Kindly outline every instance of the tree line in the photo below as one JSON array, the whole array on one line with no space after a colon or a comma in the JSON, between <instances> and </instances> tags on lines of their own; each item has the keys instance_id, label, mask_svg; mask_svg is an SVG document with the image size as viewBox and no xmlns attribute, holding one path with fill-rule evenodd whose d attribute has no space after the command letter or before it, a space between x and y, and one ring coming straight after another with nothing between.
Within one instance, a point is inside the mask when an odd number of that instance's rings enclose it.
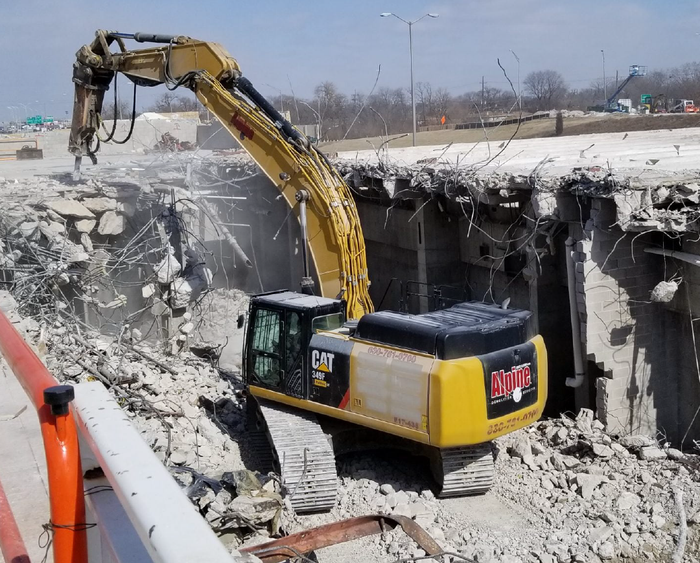
<instances>
[{"instance_id":1,"label":"tree line","mask_svg":"<svg viewBox=\"0 0 700 563\"><path fill-rule=\"evenodd\" d=\"M560 73L554 70L542 70L529 73L520 84L513 82L513 88L503 89L484 84L483 88L455 95L441 87L435 87L426 81L415 83L416 117L419 126L434 126L477 121L484 117L511 113L557 110L582 110L603 104L605 93L610 97L626 77L626 71L617 79L608 76L604 85L602 78L581 89L571 88ZM332 81L325 81L315 87L313 98L303 98L281 93L269 99L278 110L287 114L295 125L317 125L322 140L378 136L393 136L410 132L412 127L412 114L410 88L394 88L382 87L368 95L356 90L349 94L340 91ZM633 107L639 106L642 93L656 97L662 94L668 99L693 99L700 104L700 63L689 63L679 67L649 72L646 76L634 78L617 97L632 99ZM196 111L204 118L207 112L193 96L165 92L147 110L162 113ZM104 118L130 118L132 109L129 102L123 101L115 108L114 103L107 103L103 112Z\"/></svg>"}]
</instances>

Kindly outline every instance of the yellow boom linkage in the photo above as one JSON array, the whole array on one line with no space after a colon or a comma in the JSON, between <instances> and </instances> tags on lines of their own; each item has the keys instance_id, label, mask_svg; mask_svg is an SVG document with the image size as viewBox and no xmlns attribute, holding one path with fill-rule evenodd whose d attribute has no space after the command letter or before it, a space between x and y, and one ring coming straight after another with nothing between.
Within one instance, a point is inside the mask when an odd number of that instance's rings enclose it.
<instances>
[{"instance_id":1,"label":"yellow boom linkage","mask_svg":"<svg viewBox=\"0 0 700 563\"><path fill-rule=\"evenodd\" d=\"M347 318L358 318L374 309L370 298L364 239L355 203L345 182L323 154L275 110L241 73L239 65L220 44L179 36L168 36L138 33L127 34L98 30L94 41L78 50L73 77L76 87L69 149L76 157L76 173L79 174L81 157L88 156L96 163L94 145L100 125L103 97L115 73L123 73L137 85L150 86L165 84L171 89L182 86L191 90L206 108L210 110L230 132L276 186L302 223L302 235L306 237L319 282L320 294L325 297L341 297L347 301ZM127 51L123 39L166 44L166 46ZM305 276L302 287L312 285L307 258L305 258ZM112 53L109 46L118 44L119 51Z\"/></svg>"}]
</instances>

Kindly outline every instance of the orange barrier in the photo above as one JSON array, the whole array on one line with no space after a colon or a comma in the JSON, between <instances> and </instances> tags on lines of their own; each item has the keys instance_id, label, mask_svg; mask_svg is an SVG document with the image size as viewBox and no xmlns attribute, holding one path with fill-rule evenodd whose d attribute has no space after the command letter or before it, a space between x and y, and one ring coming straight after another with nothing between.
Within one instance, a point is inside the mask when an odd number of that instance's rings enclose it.
<instances>
[{"instance_id":1,"label":"orange barrier","mask_svg":"<svg viewBox=\"0 0 700 563\"><path fill-rule=\"evenodd\" d=\"M72 398L72 389L58 384L4 314L0 313L0 351L36 409L40 420L48 471L51 523L53 527L53 543L54 563L87 563L87 542L83 485L77 428L67 402Z\"/></svg>"},{"instance_id":2,"label":"orange barrier","mask_svg":"<svg viewBox=\"0 0 700 563\"><path fill-rule=\"evenodd\" d=\"M1 483L0 481L0 550L6 562L17 563L30 563L25 545L22 539L15 519Z\"/></svg>"}]
</instances>

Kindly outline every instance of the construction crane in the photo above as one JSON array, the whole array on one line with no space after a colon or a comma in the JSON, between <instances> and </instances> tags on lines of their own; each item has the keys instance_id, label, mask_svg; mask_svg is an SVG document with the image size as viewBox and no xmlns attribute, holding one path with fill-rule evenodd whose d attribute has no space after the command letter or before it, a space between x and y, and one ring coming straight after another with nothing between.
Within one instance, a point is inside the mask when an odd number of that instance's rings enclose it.
<instances>
[{"instance_id":1,"label":"construction crane","mask_svg":"<svg viewBox=\"0 0 700 563\"><path fill-rule=\"evenodd\" d=\"M369 294L364 239L355 203L347 185L322 153L269 103L243 75L237 62L219 44L178 36L98 31L96 40L78 50L73 76L76 92L69 149L76 157L76 171L83 155L95 160L104 93L118 72L142 86L187 87L216 116L268 176L298 216L302 232L303 292L278 291L251 298L242 366L249 393L251 422L267 433L282 481L297 512L327 510L334 507L338 481L333 448L387 447L387 443L429 457L441 497L487 492L495 477L491 440L539 420L547 397L547 354L542 337L535 332L532 312L481 303L460 303L448 309L413 315L385 311L374 313ZM124 39L166 45L138 50L127 50ZM114 43L120 51L109 52Z\"/></svg>"},{"instance_id":2,"label":"construction crane","mask_svg":"<svg viewBox=\"0 0 700 563\"><path fill-rule=\"evenodd\" d=\"M617 97L630 82L633 78L645 76L647 73L647 66L631 65L629 68L629 73L627 77L619 86L615 91L606 101L604 107L604 111L609 112L614 112L621 111L617 102Z\"/></svg>"}]
</instances>

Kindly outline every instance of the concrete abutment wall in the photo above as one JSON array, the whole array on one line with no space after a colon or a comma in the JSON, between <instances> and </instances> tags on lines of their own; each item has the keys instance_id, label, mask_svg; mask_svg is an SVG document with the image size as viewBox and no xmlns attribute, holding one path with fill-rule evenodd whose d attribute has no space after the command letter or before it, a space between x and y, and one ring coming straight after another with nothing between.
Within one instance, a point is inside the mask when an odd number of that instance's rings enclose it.
<instances>
[{"instance_id":1,"label":"concrete abutment wall","mask_svg":"<svg viewBox=\"0 0 700 563\"><path fill-rule=\"evenodd\" d=\"M678 436L678 403L679 375L675 351L674 325L672 315L664 305L650 301L651 290L666 277L662 257L643 252L645 247L660 245L664 236L658 232L645 234L624 232L616 225L616 208L612 200L592 199L590 218L581 230L576 247L576 282L582 338L589 363L588 377L595 379L595 405L598 418L606 424L608 430L621 434L640 433L655 435L658 429L672 440ZM579 403L591 401L583 389L579 394Z\"/></svg>"},{"instance_id":2,"label":"concrete abutment wall","mask_svg":"<svg viewBox=\"0 0 700 563\"><path fill-rule=\"evenodd\" d=\"M360 197L356 199L365 237L372 297L376 306L386 309L403 309L416 313L434 308L437 300L405 296L407 292L427 293L447 285L464 299L502 302L509 297L511 307L533 310L550 355L548 415L592 407L611 432L659 434L676 443L684 434L696 410L700 389L695 363L687 307L681 290L671 304L651 303L650 294L655 285L676 275L677 262L644 252L644 247L669 247L671 239L662 232L625 232L619 227L616 204L612 199L567 197L557 202L561 213L550 234L531 237L529 244L512 243L532 236L532 222L518 220L521 211L504 205L481 206L475 223L458 204L427 195L399 201ZM274 200L275 190L263 176L256 177L249 193L250 200L234 211L252 225L259 264L268 264L272 236L289 212L284 201ZM569 235L575 239L576 285L586 376L583 386L576 389L564 386L565 379L574 375L564 242ZM296 288L301 263L294 241L278 241L277 275L288 280L268 279L265 289L280 287ZM686 265L683 275L690 285L691 300L700 304L700 269ZM684 250L700 254L700 243L683 243ZM296 221L292 220L286 236L295 238ZM688 438L700 434L700 421L696 421ZM266 204L264 217L250 212ZM236 233L243 244L246 237Z\"/></svg>"}]
</instances>

